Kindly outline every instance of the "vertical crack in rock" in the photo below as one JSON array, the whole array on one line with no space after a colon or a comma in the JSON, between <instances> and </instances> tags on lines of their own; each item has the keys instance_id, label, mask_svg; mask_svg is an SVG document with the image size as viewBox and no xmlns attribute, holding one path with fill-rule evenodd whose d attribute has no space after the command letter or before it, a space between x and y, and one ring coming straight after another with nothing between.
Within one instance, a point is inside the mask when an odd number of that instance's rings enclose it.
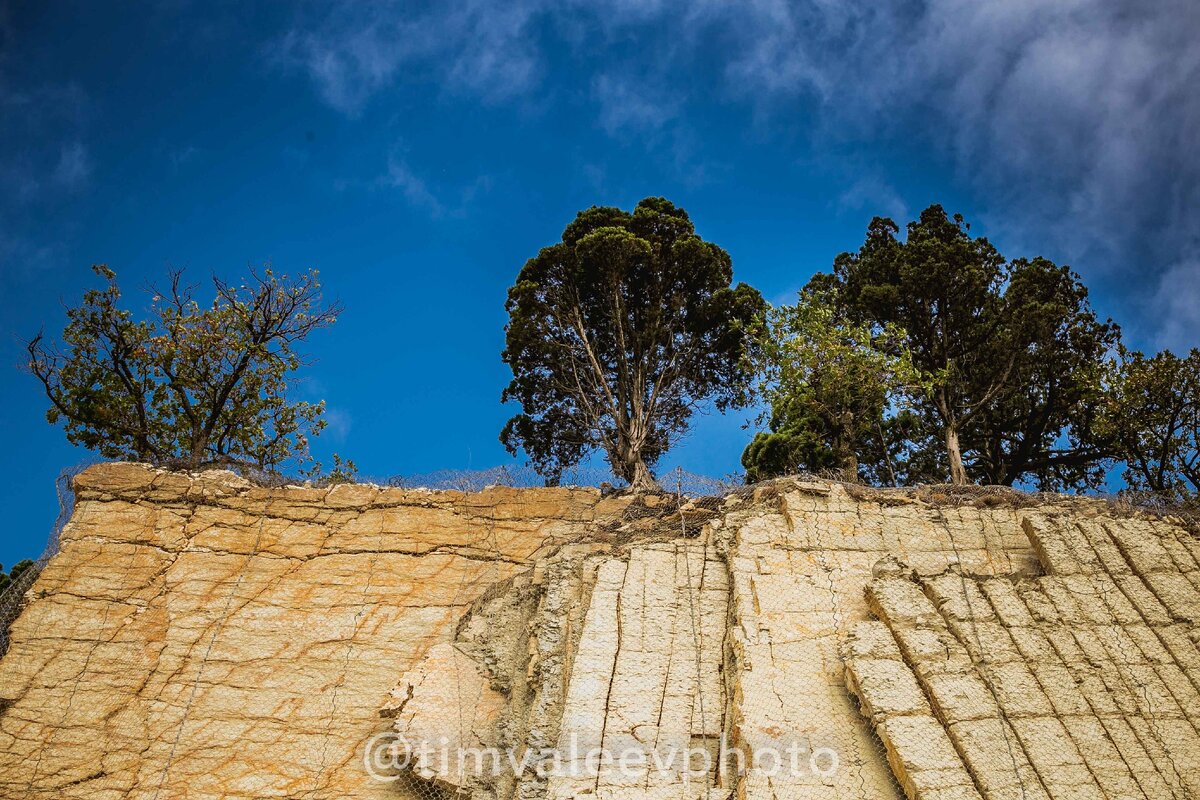
<instances>
[{"instance_id":1,"label":"vertical crack in rock","mask_svg":"<svg viewBox=\"0 0 1200 800\"><path fill-rule=\"evenodd\" d=\"M263 488L226 473L174 474L126 463L93 466L76 480L78 502L55 555L27 593L0 668L0 796L33 800L150 800L164 774L162 797L312 800L669 800L1190 800L1200 793L1200 542L1170 519L1126 514L1083 500L965 503L935 491L883 491L787 478L718 499L603 496L596 490L491 488L474 494L357 486ZM372 772L367 746L378 743L411 756L401 770Z\"/></svg>"}]
</instances>

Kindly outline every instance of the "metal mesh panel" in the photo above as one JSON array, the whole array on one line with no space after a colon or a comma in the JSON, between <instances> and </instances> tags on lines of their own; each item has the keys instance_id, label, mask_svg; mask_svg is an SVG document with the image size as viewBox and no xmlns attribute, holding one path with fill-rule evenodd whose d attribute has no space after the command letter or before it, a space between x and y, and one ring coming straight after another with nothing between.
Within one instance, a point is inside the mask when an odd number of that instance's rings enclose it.
<instances>
[{"instance_id":1,"label":"metal mesh panel","mask_svg":"<svg viewBox=\"0 0 1200 800\"><path fill-rule=\"evenodd\" d=\"M565 475L560 485L598 487L550 510L543 495L494 491L494 487L539 487L543 479L524 467L395 476L379 494L418 510L426 489L457 527L429 550L451 578L429 584L450 616L435 635L406 652L390 700L363 691L361 662L380 657L370 638L381 630L374 613L391 601L387 523L364 527L344 548L361 565L329 607L310 608L328 673L312 703L321 717L287 796L317 800L342 796L347 774L365 775L366 797L491 800L788 798L889 799L922 796L910 777L893 771L896 742L846 681L846 654L861 646L861 626L874 620L862 595L885 553L901 556L929 572L954 564L1006 575L1020 568L990 520L997 509L1072 505L1083 501L992 486L877 489L807 475L749 485L672 470L658 475L661 493L633 497L604 469L582 468ZM279 493L248 490L245 531L248 553L205 612L204 634L187 648L195 660L173 693L172 720L147 760L141 787L147 798L181 797L206 728L205 692L239 656L225 645L226 625L270 587L257 574L274 533L267 531ZM1151 515L1186 526L1196 523L1190 510L1125 496L1107 500L1106 514ZM38 751L25 788L28 797L56 797L50 766ZM514 520L538 519L546 540L536 551L514 553ZM5 629L29 598L35 570L0 598ZM377 721L364 742L346 741L341 719L366 707ZM38 568L58 550L57 538L72 509L69 485L78 468L60 478L61 515ZM57 713L65 724L80 689L92 679L90 651ZM323 507L354 487L330 486L303 501ZM274 476L249 476L265 486L297 485ZM871 505L873 517L856 517L855 500ZM918 516L924 527L911 533L900 529ZM63 735L50 733L42 748L48 752ZM1164 737L1151 725L1150 744ZM327 555L327 536L314 556ZM977 637L963 643L983 651Z\"/></svg>"},{"instance_id":2,"label":"metal mesh panel","mask_svg":"<svg viewBox=\"0 0 1200 800\"><path fill-rule=\"evenodd\" d=\"M58 552L60 533L69 520L74 509L74 495L71 485L73 478L96 461L92 460L83 462L62 471L56 480L56 487L59 509L56 519L42 552L32 567L25 571L0 594L0 656L7 652L9 644L9 630L12 623L20 613L26 593L34 583L46 563Z\"/></svg>"}]
</instances>

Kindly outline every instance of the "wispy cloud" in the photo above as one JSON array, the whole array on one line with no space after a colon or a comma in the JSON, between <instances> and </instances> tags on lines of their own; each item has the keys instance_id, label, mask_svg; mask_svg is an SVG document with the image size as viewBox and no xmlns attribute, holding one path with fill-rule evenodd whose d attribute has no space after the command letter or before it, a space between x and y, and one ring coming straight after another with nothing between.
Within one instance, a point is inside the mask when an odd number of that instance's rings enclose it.
<instances>
[{"instance_id":1,"label":"wispy cloud","mask_svg":"<svg viewBox=\"0 0 1200 800\"><path fill-rule=\"evenodd\" d=\"M339 191L364 190L398 194L408 207L435 220L446 218L456 219L464 217L478 198L492 189L493 181L491 175L480 175L466 181L434 180L427 174L414 168L407 146L399 142L388 154L382 171L373 177L336 181L335 186Z\"/></svg>"},{"instance_id":2,"label":"wispy cloud","mask_svg":"<svg viewBox=\"0 0 1200 800\"><path fill-rule=\"evenodd\" d=\"M76 192L86 185L92 172L92 160L87 146L82 137L85 99L81 90L74 86L45 86L23 91L9 90L0 81L0 117L5 118L8 149L0 155L0 175L8 186L10 197L18 198L24 203L38 203Z\"/></svg>"},{"instance_id":3,"label":"wispy cloud","mask_svg":"<svg viewBox=\"0 0 1200 800\"><path fill-rule=\"evenodd\" d=\"M326 426L325 435L335 443L340 444L345 443L348 435L353 425L353 416L348 412L340 408L327 406L324 415Z\"/></svg>"},{"instance_id":4,"label":"wispy cloud","mask_svg":"<svg viewBox=\"0 0 1200 800\"><path fill-rule=\"evenodd\" d=\"M688 186L704 185L721 166L704 157L698 135L684 113L689 94L686 87L670 81L665 75L643 70L611 70L595 76L591 82L590 98L596 110L597 123L610 137L628 144L636 143L671 167L676 177Z\"/></svg>"},{"instance_id":5,"label":"wispy cloud","mask_svg":"<svg viewBox=\"0 0 1200 800\"><path fill-rule=\"evenodd\" d=\"M1194 347L1200 347L1200 264L1200 259L1194 258L1173 265L1162 274L1151 303L1151 313L1148 318L1159 322L1153 337L1147 337L1155 347L1171 349L1182 354Z\"/></svg>"},{"instance_id":6,"label":"wispy cloud","mask_svg":"<svg viewBox=\"0 0 1200 800\"><path fill-rule=\"evenodd\" d=\"M36 241L29 237L6 232L3 218L0 216L0 283L7 279L36 273L61 265L65 249L61 241L48 242Z\"/></svg>"},{"instance_id":7,"label":"wispy cloud","mask_svg":"<svg viewBox=\"0 0 1200 800\"><path fill-rule=\"evenodd\" d=\"M18 200L24 205L40 204L57 200L82 189L87 183L92 171L92 163L86 146L80 140L69 140L56 145L38 144L23 148L0 161L0 176L8 187L11 199Z\"/></svg>"},{"instance_id":8,"label":"wispy cloud","mask_svg":"<svg viewBox=\"0 0 1200 800\"><path fill-rule=\"evenodd\" d=\"M48 211L60 211L74 197L88 188L93 171L93 159L85 139L87 101L83 92L75 85L45 85L12 89L0 71L0 115L4 147L0 149L0 182L6 189L0 196L0 271L22 274L47 268L62 258L66 233L72 227L69 220L57 227L53 241L29 233L31 216ZM0 15L0 55L4 54L3 39L13 37Z\"/></svg>"},{"instance_id":9,"label":"wispy cloud","mask_svg":"<svg viewBox=\"0 0 1200 800\"><path fill-rule=\"evenodd\" d=\"M92 167L91 159L86 147L81 141L73 140L60 145L57 162L50 176L49 181L53 186L69 191L73 191L83 186L91 175Z\"/></svg>"},{"instance_id":10,"label":"wispy cloud","mask_svg":"<svg viewBox=\"0 0 1200 800\"><path fill-rule=\"evenodd\" d=\"M278 43L273 54L284 63L306 70L322 98L336 109L353 116L358 114L375 93L405 78L419 79L433 75L447 87L471 92L485 100L500 102L525 93L540 78L541 58L529 26L544 10L539 3L521 2L494 4L478 0L452 0L427 11L414 11L411 4L378 0L346 6L340 5L316 15L303 15Z\"/></svg>"},{"instance_id":11,"label":"wispy cloud","mask_svg":"<svg viewBox=\"0 0 1200 800\"><path fill-rule=\"evenodd\" d=\"M167 153L167 157L172 171L176 173L195 161L201 153L200 149L193 145L187 144L170 148Z\"/></svg>"},{"instance_id":12,"label":"wispy cloud","mask_svg":"<svg viewBox=\"0 0 1200 800\"><path fill-rule=\"evenodd\" d=\"M591 86L591 94L598 110L598 122L607 133L614 136L645 136L658 134L679 112L680 101L676 98L669 98L648 84L644 76L620 75L607 73L594 76Z\"/></svg>"},{"instance_id":13,"label":"wispy cloud","mask_svg":"<svg viewBox=\"0 0 1200 800\"><path fill-rule=\"evenodd\" d=\"M430 190L425 180L416 175L406 160L394 154L388 157L386 172L378 180L379 185L399 190L411 206L428 211L432 216L439 217L445 213L445 207Z\"/></svg>"},{"instance_id":14,"label":"wispy cloud","mask_svg":"<svg viewBox=\"0 0 1200 800\"><path fill-rule=\"evenodd\" d=\"M840 210L866 211L872 215L885 215L897 220L905 220L909 218L909 210L900 193L891 185L876 176L865 176L856 180L837 197L837 205Z\"/></svg>"},{"instance_id":15,"label":"wispy cloud","mask_svg":"<svg viewBox=\"0 0 1200 800\"><path fill-rule=\"evenodd\" d=\"M800 126L815 148L870 148L885 140L916 144L936 160L956 166L960 183L980 198L988 228L1010 242L1030 245L1102 276L1137 267L1146 273L1142 293L1153 301L1168 265L1182 263L1196 241L1194 221L1200 213L1200 151L1194 143L1200 126L1200 5L1192 0L1019 0L994 4L967 0L891 0L865 5L828 0L723 2L599 0L592 3L519 0L499 6L478 0L448 0L419 12L394 2L371 2L298 19L280 48L289 62L302 68L331 107L355 115L378 93L403 81L435 80L442 88L494 104L542 94L554 50L568 49L579 72L570 77L590 96L597 126L617 139L688 153L692 102L725 104L766 129ZM863 183L841 197L842 204L878 203L881 211L899 210L898 197Z\"/></svg>"}]
</instances>

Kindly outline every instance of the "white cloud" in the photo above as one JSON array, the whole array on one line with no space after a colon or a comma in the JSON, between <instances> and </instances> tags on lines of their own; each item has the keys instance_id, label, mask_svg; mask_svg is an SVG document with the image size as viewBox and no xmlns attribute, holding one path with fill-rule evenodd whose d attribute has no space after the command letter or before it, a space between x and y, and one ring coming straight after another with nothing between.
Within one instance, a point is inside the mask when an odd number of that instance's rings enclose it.
<instances>
[{"instance_id":1,"label":"white cloud","mask_svg":"<svg viewBox=\"0 0 1200 800\"><path fill-rule=\"evenodd\" d=\"M65 257L65 245L60 241L51 242L35 241L30 238L5 232L4 220L0 216L0 275L5 279L26 276L61 266Z\"/></svg>"},{"instance_id":2,"label":"white cloud","mask_svg":"<svg viewBox=\"0 0 1200 800\"><path fill-rule=\"evenodd\" d=\"M423 212L433 219L464 217L477 198L490 191L493 185L493 178L489 175L480 175L467 182L434 181L412 167L405 144L399 142L387 156L385 168L382 173L369 180L341 180L334 185L340 190L360 189L396 191L412 209Z\"/></svg>"},{"instance_id":3,"label":"white cloud","mask_svg":"<svg viewBox=\"0 0 1200 800\"><path fill-rule=\"evenodd\" d=\"M8 135L16 144L0 155L0 175L9 190L9 197L25 204L55 201L86 186L92 171L92 159L82 136L85 99L79 87L51 85L23 91L10 90L0 82L0 117L4 118Z\"/></svg>"},{"instance_id":4,"label":"white cloud","mask_svg":"<svg viewBox=\"0 0 1200 800\"><path fill-rule=\"evenodd\" d=\"M195 146L189 144L170 148L167 155L172 171L177 172L193 162L200 156L201 150Z\"/></svg>"},{"instance_id":5,"label":"white cloud","mask_svg":"<svg viewBox=\"0 0 1200 800\"><path fill-rule=\"evenodd\" d=\"M426 210L434 217L442 216L445 211L443 204L435 197L424 180L414 173L407 161L395 154L388 157L386 173L378 179L380 185L400 190L408 203L412 206Z\"/></svg>"},{"instance_id":6,"label":"white cloud","mask_svg":"<svg viewBox=\"0 0 1200 800\"><path fill-rule=\"evenodd\" d=\"M0 196L0 271L9 274L25 274L61 264L74 221L69 218L56 223L54 237L30 235L30 217L48 210L60 212L73 197L88 188L93 168L90 151L84 140L87 101L82 91L75 85L43 85L14 90L6 83L0 71L0 117L3 121L6 148L0 152L0 184L6 189ZM4 30L4 20L0 13L0 46L11 33Z\"/></svg>"},{"instance_id":7,"label":"white cloud","mask_svg":"<svg viewBox=\"0 0 1200 800\"><path fill-rule=\"evenodd\" d=\"M650 86L648 77L606 73L594 76L591 86L591 95L596 106L599 124L609 135L638 137L657 134L671 120L677 116L679 109L679 100L668 98Z\"/></svg>"},{"instance_id":8,"label":"white cloud","mask_svg":"<svg viewBox=\"0 0 1200 800\"><path fill-rule=\"evenodd\" d=\"M446 86L475 93L486 100L500 102L522 94L537 82L540 72L540 56L528 27L542 11L537 3L523 2L495 5L479 0L453 0L418 14L408 4L383 0L336 6L316 19L302 19L278 43L276 58L305 70L326 103L351 116L359 114L374 94L409 75L419 78L432 75Z\"/></svg>"},{"instance_id":9,"label":"white cloud","mask_svg":"<svg viewBox=\"0 0 1200 800\"><path fill-rule=\"evenodd\" d=\"M1156 348L1168 348L1182 355L1194 347L1200 347L1200 260L1193 259L1172 265L1161 277L1152 304L1152 315L1148 318L1158 320L1160 324L1152 340Z\"/></svg>"},{"instance_id":10,"label":"white cloud","mask_svg":"<svg viewBox=\"0 0 1200 800\"><path fill-rule=\"evenodd\" d=\"M348 435L353 426L353 416L343 409L327 406L323 417L326 423L324 435L337 444L345 443Z\"/></svg>"},{"instance_id":11,"label":"white cloud","mask_svg":"<svg viewBox=\"0 0 1200 800\"><path fill-rule=\"evenodd\" d=\"M76 190L85 184L90 176L92 169L91 160L86 147L82 142L75 140L63 144L60 148L57 162L50 176L50 183L56 187L69 191Z\"/></svg>"},{"instance_id":12,"label":"white cloud","mask_svg":"<svg viewBox=\"0 0 1200 800\"><path fill-rule=\"evenodd\" d=\"M856 180L844 191L839 195L837 203L840 210L865 211L872 216L883 215L898 221L910 219L909 210L903 199L893 186L877 177L865 176Z\"/></svg>"},{"instance_id":13,"label":"white cloud","mask_svg":"<svg viewBox=\"0 0 1200 800\"><path fill-rule=\"evenodd\" d=\"M1194 222L1200 214L1200 92L1200 4L1192 0L1007 0L998 4L967 0L888 0L866 5L827 0L743 0L739 2L520 0L498 6L478 0L448 0L420 13L386 1L340 8L322 18L301 20L285 41L284 52L307 71L323 97L337 109L355 114L376 94L402 81L433 80L447 90L493 103L541 96L553 53L566 50L578 72L566 77L593 101L596 124L613 137L640 142L678 164L694 156L693 103L725 104L766 130L801 131L817 152L875 148L882 142L904 142L957 169L959 184L973 191L989 231L1110 280L1119 271L1138 269L1144 274L1143 299L1153 296L1166 265L1181 263L1195 243ZM878 203L889 212L901 207L898 198L866 184L852 186L840 200L843 205Z\"/></svg>"}]
</instances>

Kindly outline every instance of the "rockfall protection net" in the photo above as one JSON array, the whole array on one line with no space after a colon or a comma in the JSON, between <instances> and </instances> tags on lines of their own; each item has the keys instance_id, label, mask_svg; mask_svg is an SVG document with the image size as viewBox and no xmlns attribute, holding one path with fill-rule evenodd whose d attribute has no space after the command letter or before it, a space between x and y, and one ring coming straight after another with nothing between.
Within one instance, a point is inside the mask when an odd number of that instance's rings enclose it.
<instances>
[{"instance_id":1,"label":"rockfall protection net","mask_svg":"<svg viewBox=\"0 0 1200 800\"><path fill-rule=\"evenodd\" d=\"M60 534L74 510L74 493L71 486L74 477L97 461L89 460L62 471L56 480L56 489L59 508L57 516L42 552L32 567L19 575L0 595L0 657L7 652L9 642L8 635L10 626L19 614L26 594L47 562L58 552Z\"/></svg>"},{"instance_id":2,"label":"rockfall protection net","mask_svg":"<svg viewBox=\"0 0 1200 800\"><path fill-rule=\"evenodd\" d=\"M846 589L856 579L842 562L820 552L833 535L821 520L803 521L813 551L792 566L809 588L803 609L787 608L787 597L757 596L756 576L730 574L719 519L740 504L752 505L771 497L771 488L719 481L674 470L657 477L663 492L630 502L606 532L621 546L578 556L549 558L541 584L512 588L471 603L449 649L433 651L400 681L399 697L387 711L392 723L378 747L397 797L540 800L550 798L713 800L730 798L740 784L748 797L900 800L905 794L888 768L885 749L846 688L838 656L854 618L842 606ZM536 475L503 469L393 479L392 485L463 490L541 484ZM497 520L486 507L480 510L470 548L493 553L492 570L504 560L495 540ZM770 630L733 632L739 612L769 620ZM562 484L609 484L608 475L572 476ZM505 614L519 621L515 637L494 627ZM461 597L481 595L477 587L461 585ZM477 580L488 585L496 578L486 569Z\"/></svg>"},{"instance_id":3,"label":"rockfall protection net","mask_svg":"<svg viewBox=\"0 0 1200 800\"><path fill-rule=\"evenodd\" d=\"M483 564L473 572L463 570L450 605L464 613L450 640L432 650L399 680L401 689L363 762L395 797L482 800L588 797L622 800L729 798L736 784L751 797L900 798L905 794L889 767L885 748L846 687L840 659L855 619L847 599L862 586L864 561L840 557L845 531L818 514L788 520L807 547L778 546L755 554L754 571L742 572L721 522L739 506L770 499L772 482L752 486L674 470L658 475L661 493L632 499L588 535L595 548L561 549L538 568L511 576L512 560L500 543L505 527L495 508L463 500L458 512L471 521L457 551ZM360 634L380 571L377 545L336 655L340 677L321 695L328 702L328 720L301 798L331 798L330 772L337 769L333 722L355 698L347 696L346 675L360 653ZM923 487L901 490L877 489L842 483L849 495L881 499L917 496L932 507L1028 505L1070 500L998 487ZM544 479L525 467L396 476L385 483L398 488L477 492L487 487L542 487ZM74 508L70 482L82 465L59 477L60 514L42 558L0 597L0 654L8 647L7 633L41 567L58 551L58 536ZM198 648L201 657L165 761L157 768L152 797L170 797L171 771L194 721L190 712L222 628L218 623ZM1148 510L1175 518L1195 531L1195 512L1128 495L1109 499L1112 511ZM598 486L607 496L624 497L622 484L602 469L580 469L563 475L562 486ZM264 504L254 545L216 614L226 618L261 539ZM88 669L89 654L61 713L64 721ZM949 521L944 528L958 563L966 563ZM1146 695L1127 672L1117 671L1126 692ZM30 794L41 778L39 756L31 771ZM751 618L758 627L734 631L737 620ZM1017 745L1007 742L1015 771ZM986 679L991 668L985 658L979 666Z\"/></svg>"}]
</instances>

